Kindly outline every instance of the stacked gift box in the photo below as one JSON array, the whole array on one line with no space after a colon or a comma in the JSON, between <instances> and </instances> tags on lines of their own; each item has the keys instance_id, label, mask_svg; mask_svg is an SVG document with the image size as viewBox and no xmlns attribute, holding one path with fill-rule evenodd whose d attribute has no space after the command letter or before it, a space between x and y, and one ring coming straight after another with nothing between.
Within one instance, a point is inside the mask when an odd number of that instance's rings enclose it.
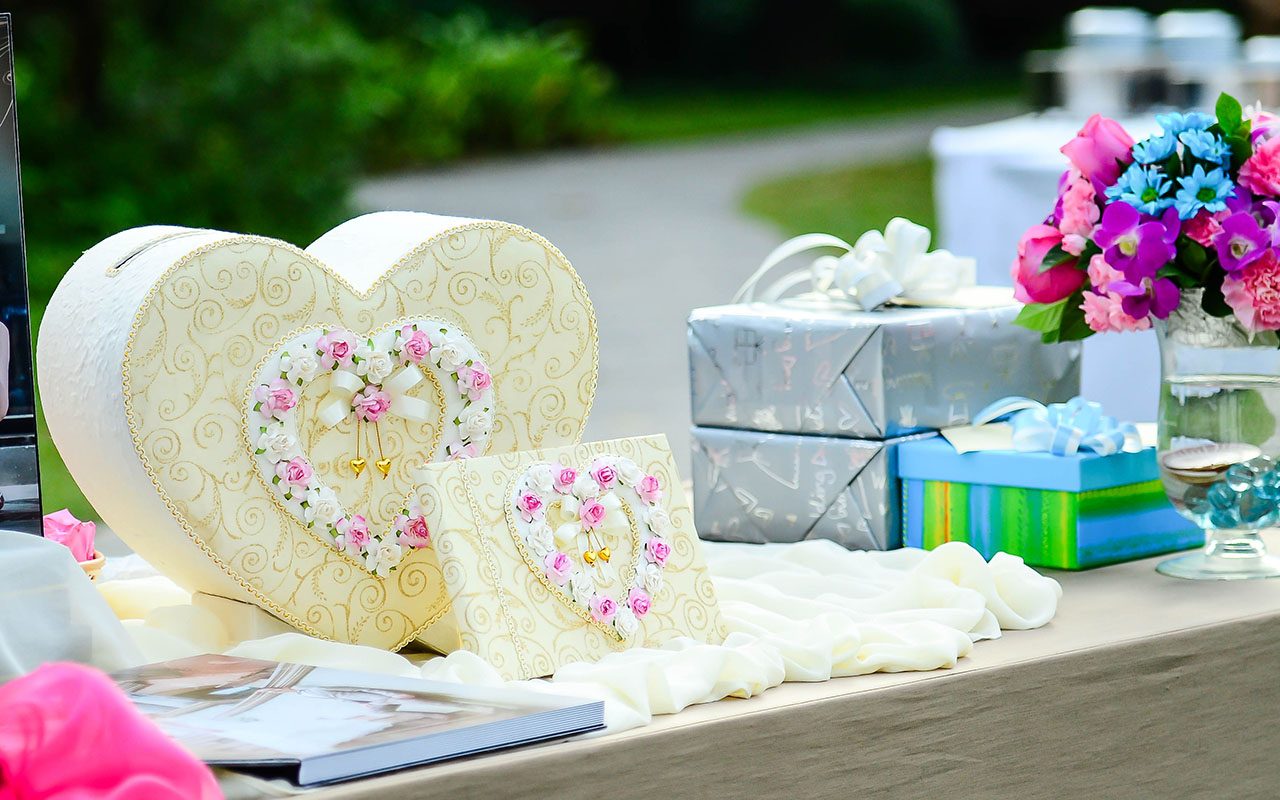
<instances>
[{"instance_id":1,"label":"stacked gift box","mask_svg":"<svg viewBox=\"0 0 1280 800\"><path fill-rule=\"evenodd\" d=\"M1012 303L963 308L890 306L869 312L833 302L784 301L696 309L688 322L692 391L693 481L696 526L702 538L725 541L788 542L824 537L855 549L890 549L902 545L902 505L897 472L898 447L945 427L966 424L973 414L1000 397L1019 395L1046 402L1066 400L1079 392L1079 347L1075 344L1043 345L1038 334L1013 324L1020 308Z\"/></svg>"}]
</instances>

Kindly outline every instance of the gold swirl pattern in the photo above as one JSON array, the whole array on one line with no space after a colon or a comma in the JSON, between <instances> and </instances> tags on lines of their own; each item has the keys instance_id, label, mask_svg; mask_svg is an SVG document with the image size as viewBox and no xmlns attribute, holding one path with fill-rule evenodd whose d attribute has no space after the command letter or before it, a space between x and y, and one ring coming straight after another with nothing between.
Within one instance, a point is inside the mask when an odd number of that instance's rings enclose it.
<instances>
[{"instance_id":1,"label":"gold swirl pattern","mask_svg":"<svg viewBox=\"0 0 1280 800\"><path fill-rule=\"evenodd\" d=\"M565 663L596 659L629 646L658 646L675 637L686 636L709 643L721 643L727 634L693 527L692 517L665 436L652 436L489 456L464 462L426 464L417 471L416 500L429 525L459 632L459 645L485 658L510 680L546 676ZM607 627L582 614L579 606L553 586L510 525L511 486L539 461L578 468L605 454L631 459L645 472L658 477L665 491L663 502L672 522L664 538L672 545L659 590L651 592L652 604L634 637L624 642ZM627 530L622 538L614 538L623 577L633 574L632 558L641 558L634 540L637 523L626 502Z\"/></svg>"},{"instance_id":2,"label":"gold swirl pattern","mask_svg":"<svg viewBox=\"0 0 1280 800\"><path fill-rule=\"evenodd\" d=\"M415 550L386 579L370 573L342 554L321 544L290 514L285 513L259 477L243 427L244 393L254 370L289 332L335 322L350 330L373 331L405 318L436 317L463 331L488 358L498 402L489 452L516 451L548 442L565 443L579 439L594 395L597 366L596 323L584 286L559 251L536 234L507 223L479 222L454 227L416 247L361 293L313 256L285 243L256 236L236 236L197 248L176 261L155 281L135 316L121 367L126 414L135 449L158 494L179 526L211 562L233 579L248 599L312 636L397 649L446 619L450 599L434 549ZM419 454L440 452L438 420L387 427L382 445L397 461L387 480L369 470L360 479L339 469L355 437L350 425L301 432L325 480L381 521L395 514L413 482L411 463ZM443 396L437 381L427 380L418 390L428 403ZM313 412L319 397L303 396L301 415ZM554 358L557 375L545 371L542 362ZM548 393L555 401L533 403L534 395ZM581 324L563 326L566 315Z\"/></svg>"}]
</instances>

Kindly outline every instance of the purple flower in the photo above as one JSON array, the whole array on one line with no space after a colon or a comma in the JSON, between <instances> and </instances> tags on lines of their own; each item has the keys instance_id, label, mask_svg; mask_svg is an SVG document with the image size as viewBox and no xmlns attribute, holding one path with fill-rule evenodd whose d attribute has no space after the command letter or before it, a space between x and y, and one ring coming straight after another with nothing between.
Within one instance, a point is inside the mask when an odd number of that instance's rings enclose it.
<instances>
[{"instance_id":1,"label":"purple flower","mask_svg":"<svg viewBox=\"0 0 1280 800\"><path fill-rule=\"evenodd\" d=\"M1168 209L1161 219L1143 222L1141 212L1125 202L1112 202L1104 211L1099 229L1095 235L1095 242L1104 249L1104 258L1109 265L1124 272L1127 279L1135 285L1145 279L1153 278L1159 269L1173 259L1176 253L1174 243L1180 231L1180 224L1176 211Z\"/></svg>"},{"instance_id":2,"label":"purple flower","mask_svg":"<svg viewBox=\"0 0 1280 800\"><path fill-rule=\"evenodd\" d=\"M1122 297L1122 310L1133 319L1143 319L1149 316L1164 320L1180 304L1180 293L1173 281L1165 278L1145 278L1136 284L1127 280L1111 282L1109 289Z\"/></svg>"},{"instance_id":3,"label":"purple flower","mask_svg":"<svg viewBox=\"0 0 1280 800\"><path fill-rule=\"evenodd\" d=\"M1221 230L1213 236L1213 241L1224 270L1233 276L1258 258L1271 244L1271 234L1262 228L1252 213L1242 211L1232 214L1221 223Z\"/></svg>"}]
</instances>

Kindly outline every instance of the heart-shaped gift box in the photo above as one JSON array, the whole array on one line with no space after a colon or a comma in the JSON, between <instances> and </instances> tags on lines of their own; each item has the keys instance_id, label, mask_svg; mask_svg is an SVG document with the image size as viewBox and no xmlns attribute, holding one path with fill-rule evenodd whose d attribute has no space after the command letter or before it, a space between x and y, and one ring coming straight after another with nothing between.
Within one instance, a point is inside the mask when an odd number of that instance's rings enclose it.
<instances>
[{"instance_id":1,"label":"heart-shaped gift box","mask_svg":"<svg viewBox=\"0 0 1280 800\"><path fill-rule=\"evenodd\" d=\"M125 230L90 249L72 267L54 294L41 325L37 356L39 385L50 432L73 477L110 527L137 552L187 589L255 603L310 635L395 649L418 637L430 643L456 641L455 632L429 629L452 625L440 569L422 521L401 505L413 482L411 468L424 462L577 442L585 423L596 383L597 343L594 314L583 284L560 252L538 235L512 224L387 211L354 219L328 232L304 251L280 241L225 232L160 226Z\"/></svg>"}]
</instances>

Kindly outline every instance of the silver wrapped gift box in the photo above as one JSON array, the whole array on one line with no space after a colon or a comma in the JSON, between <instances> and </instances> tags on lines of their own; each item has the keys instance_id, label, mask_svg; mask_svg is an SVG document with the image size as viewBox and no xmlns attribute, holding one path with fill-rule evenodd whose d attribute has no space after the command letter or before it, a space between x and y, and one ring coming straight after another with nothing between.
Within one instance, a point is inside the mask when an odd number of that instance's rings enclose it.
<instances>
[{"instance_id":1,"label":"silver wrapped gift box","mask_svg":"<svg viewBox=\"0 0 1280 800\"><path fill-rule=\"evenodd\" d=\"M888 308L872 312L783 303L744 304L695 309L688 322L692 391L692 417L695 425L872 439L881 439L969 422L971 416L993 401L1013 394L1047 402L1064 401L1080 393L1080 346L1076 343L1044 346L1037 333L1012 324L1020 306L1010 304L992 308Z\"/></svg>"},{"instance_id":2,"label":"silver wrapped gift box","mask_svg":"<svg viewBox=\"0 0 1280 800\"><path fill-rule=\"evenodd\" d=\"M879 441L695 427L692 432L692 475L695 522L700 537L712 540L756 543L830 539L850 549L890 550L901 545L899 486L896 475L896 444L932 433Z\"/></svg>"}]
</instances>

